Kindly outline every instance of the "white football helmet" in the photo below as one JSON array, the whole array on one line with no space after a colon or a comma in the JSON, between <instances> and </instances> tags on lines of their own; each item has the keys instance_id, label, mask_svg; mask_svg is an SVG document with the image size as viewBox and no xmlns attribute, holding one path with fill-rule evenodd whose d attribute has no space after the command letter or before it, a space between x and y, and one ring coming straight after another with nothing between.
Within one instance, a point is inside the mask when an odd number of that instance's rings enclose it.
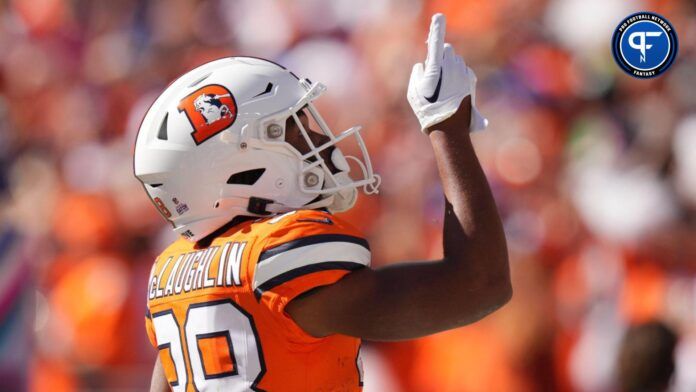
<instances>
[{"instance_id":1,"label":"white football helmet","mask_svg":"<svg viewBox=\"0 0 696 392\"><path fill-rule=\"evenodd\" d=\"M360 127L353 127L335 136L311 102L327 89L322 84L299 78L283 67L267 60L248 57L230 57L207 63L185 74L175 81L161 94L148 111L140 127L136 142L134 157L135 174L160 212L173 226L175 231L191 241L198 241L238 216L266 216L303 208L327 208L335 212L347 210L355 204L359 186L367 194L376 193L381 179L373 171L367 150L360 134ZM310 152L302 153L285 140L286 120L294 120L307 143ZM325 144L315 145L296 113L304 109L328 140ZM345 156L335 144L353 137L363 157ZM337 171L332 172L319 152L332 147L331 164ZM360 172L356 178L350 177L350 160Z\"/></svg>"}]
</instances>

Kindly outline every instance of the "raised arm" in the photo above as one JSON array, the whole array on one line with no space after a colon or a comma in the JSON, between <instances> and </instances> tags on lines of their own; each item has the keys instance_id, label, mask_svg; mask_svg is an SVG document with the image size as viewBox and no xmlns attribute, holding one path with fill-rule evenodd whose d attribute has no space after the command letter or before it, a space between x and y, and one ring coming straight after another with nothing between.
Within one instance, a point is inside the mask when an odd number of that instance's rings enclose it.
<instances>
[{"instance_id":1,"label":"raised arm","mask_svg":"<svg viewBox=\"0 0 696 392\"><path fill-rule=\"evenodd\" d=\"M394 340L414 338L465 325L477 321L506 303L512 294L504 233L490 189L473 149L469 135L472 117L473 74L453 52L451 46L444 44L444 16L435 15L428 42L429 50L425 65L416 65L409 89L409 99L433 147L446 200L443 234L444 259L438 261L403 263L375 270L365 269L351 273L335 284L318 289L292 301L286 309L296 323L313 336L323 336L338 333L374 340Z\"/></svg>"}]
</instances>

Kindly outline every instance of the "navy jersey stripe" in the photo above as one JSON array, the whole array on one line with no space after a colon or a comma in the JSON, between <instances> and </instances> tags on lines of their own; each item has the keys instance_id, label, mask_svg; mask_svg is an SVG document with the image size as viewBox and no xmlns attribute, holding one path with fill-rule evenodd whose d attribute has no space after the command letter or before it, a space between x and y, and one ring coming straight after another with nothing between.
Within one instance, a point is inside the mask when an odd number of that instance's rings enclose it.
<instances>
[{"instance_id":1,"label":"navy jersey stripe","mask_svg":"<svg viewBox=\"0 0 696 392\"><path fill-rule=\"evenodd\" d=\"M291 270L277 276L265 282L253 291L258 300L264 292L289 281L297 277L320 271L335 270L347 270L351 271L365 267L364 264L352 262L324 262L305 266Z\"/></svg>"},{"instance_id":2,"label":"navy jersey stripe","mask_svg":"<svg viewBox=\"0 0 696 392\"><path fill-rule=\"evenodd\" d=\"M280 244L264 251L260 254L257 265L266 259L289 250L305 246L328 242L347 242L356 244L370 250L368 242L363 238L341 234L320 234L318 235L308 236Z\"/></svg>"}]
</instances>

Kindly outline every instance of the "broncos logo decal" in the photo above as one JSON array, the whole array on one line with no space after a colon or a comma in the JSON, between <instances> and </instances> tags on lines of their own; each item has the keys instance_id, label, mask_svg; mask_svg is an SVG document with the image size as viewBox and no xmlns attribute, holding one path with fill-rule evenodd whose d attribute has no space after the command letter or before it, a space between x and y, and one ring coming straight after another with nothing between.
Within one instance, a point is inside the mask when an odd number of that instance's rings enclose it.
<instances>
[{"instance_id":1,"label":"broncos logo decal","mask_svg":"<svg viewBox=\"0 0 696 392\"><path fill-rule=\"evenodd\" d=\"M213 136L230 127L236 119L237 113L237 107L236 102L232 94L228 89L220 85L214 84L205 86L193 92L181 100L178 106L178 110L185 113L194 130L191 134L196 144L200 144Z\"/></svg>"}]
</instances>

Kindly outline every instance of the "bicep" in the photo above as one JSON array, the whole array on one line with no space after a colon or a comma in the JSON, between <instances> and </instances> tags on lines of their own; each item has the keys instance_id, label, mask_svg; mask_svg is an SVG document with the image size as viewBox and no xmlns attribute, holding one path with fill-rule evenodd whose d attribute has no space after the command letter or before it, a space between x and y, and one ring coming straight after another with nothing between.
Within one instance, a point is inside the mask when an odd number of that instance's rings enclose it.
<instances>
[{"instance_id":1,"label":"bicep","mask_svg":"<svg viewBox=\"0 0 696 392\"><path fill-rule=\"evenodd\" d=\"M397 340L414 338L461 326L477 320L489 313L486 304L492 288L485 286L478 287L462 284L461 272L450 263L442 261L403 263L376 270L366 268L351 273L335 284L321 288L290 303L286 309L295 322L313 336L324 336L337 333L373 340ZM472 290L461 290L465 286Z\"/></svg>"}]
</instances>

